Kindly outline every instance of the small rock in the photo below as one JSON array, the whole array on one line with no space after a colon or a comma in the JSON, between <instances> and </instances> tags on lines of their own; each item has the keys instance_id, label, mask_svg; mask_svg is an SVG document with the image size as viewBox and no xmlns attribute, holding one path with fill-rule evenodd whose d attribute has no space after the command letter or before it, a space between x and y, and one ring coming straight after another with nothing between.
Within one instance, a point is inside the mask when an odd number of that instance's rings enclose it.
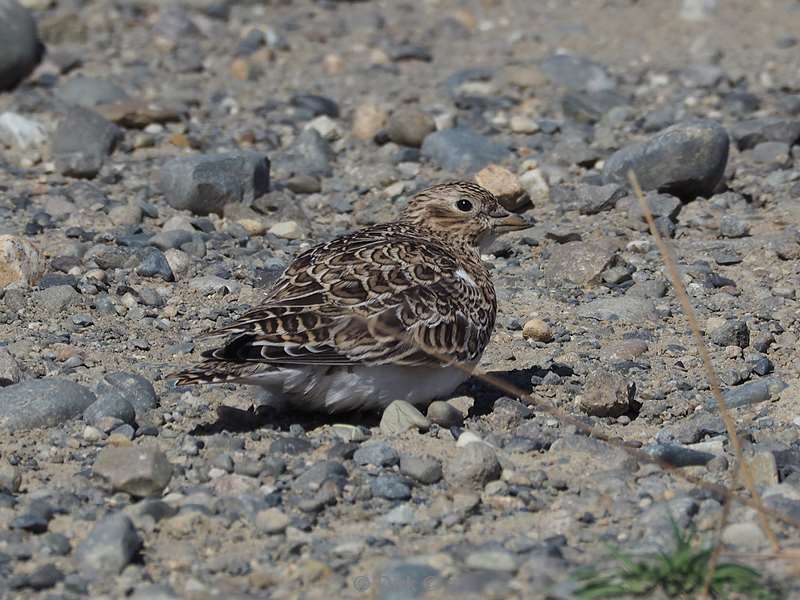
<instances>
[{"instance_id":1,"label":"small rock","mask_svg":"<svg viewBox=\"0 0 800 600\"><path fill-rule=\"evenodd\" d=\"M575 241L551 247L550 256L544 266L546 276L556 282L568 281L581 286L595 285L601 282L603 272L617 261L619 248L614 241L598 240L589 242Z\"/></svg>"},{"instance_id":2,"label":"small rock","mask_svg":"<svg viewBox=\"0 0 800 600\"><path fill-rule=\"evenodd\" d=\"M17 360L5 346L0 346L0 388L18 383L22 380L22 370Z\"/></svg>"},{"instance_id":3,"label":"small rock","mask_svg":"<svg viewBox=\"0 0 800 600\"><path fill-rule=\"evenodd\" d=\"M28 9L19 4L16 0L0 0L0 91L6 91L11 90L32 72L39 62L44 52L44 47L39 38L36 22Z\"/></svg>"},{"instance_id":4,"label":"small rock","mask_svg":"<svg viewBox=\"0 0 800 600\"><path fill-rule=\"evenodd\" d=\"M63 101L76 106L92 109L99 105L110 104L128 99L128 95L120 86L106 79L80 76L71 78L60 84L56 91L56 95Z\"/></svg>"},{"instance_id":5,"label":"small rock","mask_svg":"<svg viewBox=\"0 0 800 600\"><path fill-rule=\"evenodd\" d=\"M283 222L276 223L267 231L271 234L281 238L294 240L295 239L299 239L303 237L302 230L296 221L285 221Z\"/></svg>"},{"instance_id":6,"label":"small rock","mask_svg":"<svg viewBox=\"0 0 800 600\"><path fill-rule=\"evenodd\" d=\"M393 142L399 145L413 147L420 147L427 136L436 129L434 121L428 114L416 108L409 107L396 110L389 119L387 130L388 137Z\"/></svg>"},{"instance_id":7,"label":"small rock","mask_svg":"<svg viewBox=\"0 0 800 600\"><path fill-rule=\"evenodd\" d=\"M130 425L134 424L136 415L134 408L127 400L115 395L105 395L100 397L83 412L83 420L92 425L97 425L100 420L108 417L112 417Z\"/></svg>"},{"instance_id":8,"label":"small rock","mask_svg":"<svg viewBox=\"0 0 800 600\"><path fill-rule=\"evenodd\" d=\"M521 174L518 181L526 191L531 203L536 206L540 206L549 200L550 194L550 187L542 171L538 169L530 169Z\"/></svg>"},{"instance_id":9,"label":"small rock","mask_svg":"<svg viewBox=\"0 0 800 600\"><path fill-rule=\"evenodd\" d=\"M459 450L455 457L447 462L444 469L444 478L449 485L455 488L464 488L481 489L489 482L500 478L501 468L494 450L487 444L480 442L475 442L467 445Z\"/></svg>"},{"instance_id":10,"label":"small rock","mask_svg":"<svg viewBox=\"0 0 800 600\"><path fill-rule=\"evenodd\" d=\"M400 458L400 473L409 477L423 484L432 484L437 482L442 479L443 474L441 462L435 458L431 457L421 457L408 454L403 454Z\"/></svg>"},{"instance_id":11,"label":"small rock","mask_svg":"<svg viewBox=\"0 0 800 600\"><path fill-rule=\"evenodd\" d=\"M80 296L71 285L56 285L36 292L35 297L37 304L45 308L49 314L57 314L80 301Z\"/></svg>"},{"instance_id":12,"label":"small rock","mask_svg":"<svg viewBox=\"0 0 800 600\"><path fill-rule=\"evenodd\" d=\"M750 342L750 333L746 322L738 320L727 320L716 317L711 317L706 323L706 327L709 339L716 344L723 347L730 346L737 346L741 348L746 348Z\"/></svg>"},{"instance_id":13,"label":"small rock","mask_svg":"<svg viewBox=\"0 0 800 600\"><path fill-rule=\"evenodd\" d=\"M793 145L800 141L800 121L786 119L778 117L767 117L742 121L734 125L731 130L731 134L739 150L745 150L754 148L759 144L767 142L778 142Z\"/></svg>"},{"instance_id":14,"label":"small rock","mask_svg":"<svg viewBox=\"0 0 800 600\"><path fill-rule=\"evenodd\" d=\"M492 164L479 171L475 176L475 181L480 185L492 193L498 200L502 206L508 210L516 211L522 208L528 204L530 200L525 190L522 186L518 178L509 170L501 166Z\"/></svg>"},{"instance_id":15,"label":"small rock","mask_svg":"<svg viewBox=\"0 0 800 600\"><path fill-rule=\"evenodd\" d=\"M43 126L37 122L12 112L3 112L0 116L0 142L4 142L10 146L15 146L21 150L25 150L31 147L42 146L47 139L47 135Z\"/></svg>"},{"instance_id":16,"label":"small rock","mask_svg":"<svg viewBox=\"0 0 800 600\"><path fill-rule=\"evenodd\" d=\"M354 452L353 459L358 465L373 465L381 467L389 467L398 464L400 458L396 451L388 445L380 442L363 445Z\"/></svg>"},{"instance_id":17,"label":"small rock","mask_svg":"<svg viewBox=\"0 0 800 600\"><path fill-rule=\"evenodd\" d=\"M747 406L777 398L781 392L788 387L786 383L776 378L771 378L767 377L730 388L723 392L723 396L726 405L729 409ZM712 397L707 399L706 406L709 411L716 411L718 407L716 400Z\"/></svg>"},{"instance_id":18,"label":"small rock","mask_svg":"<svg viewBox=\"0 0 800 600\"><path fill-rule=\"evenodd\" d=\"M675 467L700 466L708 464L714 458L714 454L708 452L700 451L674 444L655 444L646 448L647 453L654 457Z\"/></svg>"},{"instance_id":19,"label":"small rock","mask_svg":"<svg viewBox=\"0 0 800 600\"><path fill-rule=\"evenodd\" d=\"M679 14L682 19L692 22L698 22L706 20L714 15L718 6L718 0L682 0L681 6Z\"/></svg>"},{"instance_id":20,"label":"small rock","mask_svg":"<svg viewBox=\"0 0 800 600\"><path fill-rule=\"evenodd\" d=\"M603 171L603 182L627 185L628 171L632 169L636 174L643 190L658 190L689 200L699 196L709 197L723 177L728 158L729 144L728 134L722 126L711 120L699 120L674 125L653 136L647 141L625 147L614 154L606 161Z\"/></svg>"},{"instance_id":21,"label":"small rock","mask_svg":"<svg viewBox=\"0 0 800 600\"><path fill-rule=\"evenodd\" d=\"M422 155L434 161L446 170L458 172L474 172L491 163L500 163L510 155L509 149L470 129L459 127L430 133L425 139L421 149Z\"/></svg>"},{"instance_id":22,"label":"small rock","mask_svg":"<svg viewBox=\"0 0 800 600\"><path fill-rule=\"evenodd\" d=\"M549 57L542 62L540 68L554 83L570 90L594 92L611 90L616 87L616 83L604 66L583 57L566 54L557 54Z\"/></svg>"},{"instance_id":23,"label":"small rock","mask_svg":"<svg viewBox=\"0 0 800 600\"><path fill-rule=\"evenodd\" d=\"M411 496L411 488L400 478L393 475L381 475L372 480L371 488L373 496L383 498L390 500L408 500Z\"/></svg>"},{"instance_id":24,"label":"small rock","mask_svg":"<svg viewBox=\"0 0 800 600\"><path fill-rule=\"evenodd\" d=\"M725 215L720 218L719 229L720 235L727 238L739 238L747 236L749 233L750 229L749 225L732 215Z\"/></svg>"},{"instance_id":25,"label":"small rock","mask_svg":"<svg viewBox=\"0 0 800 600\"><path fill-rule=\"evenodd\" d=\"M9 235L0 235L0 289L12 286L23 288L37 284L45 272L46 267L44 258L40 254L37 248L28 241L18 237Z\"/></svg>"},{"instance_id":26,"label":"small rock","mask_svg":"<svg viewBox=\"0 0 800 600\"><path fill-rule=\"evenodd\" d=\"M18 469L6 461L0 461L0 493L9 494L15 494L19 492L21 483L21 475Z\"/></svg>"},{"instance_id":27,"label":"small rock","mask_svg":"<svg viewBox=\"0 0 800 600\"><path fill-rule=\"evenodd\" d=\"M724 543L734 547L740 551L758 551L768 547L769 543L765 535L757 523L751 522L740 522L727 525L723 531L721 538Z\"/></svg>"},{"instance_id":28,"label":"small rock","mask_svg":"<svg viewBox=\"0 0 800 600\"><path fill-rule=\"evenodd\" d=\"M76 550L75 557L81 571L91 576L116 576L129 564L142 546L142 542L136 531L130 518L120 511L105 517L97 523L89 534L81 543Z\"/></svg>"},{"instance_id":29,"label":"small rock","mask_svg":"<svg viewBox=\"0 0 800 600\"><path fill-rule=\"evenodd\" d=\"M79 107L69 109L53 135L51 151L57 170L66 176L91 178L97 175L102 167L106 157L110 155L121 136L121 132L118 127L92 110Z\"/></svg>"},{"instance_id":30,"label":"small rock","mask_svg":"<svg viewBox=\"0 0 800 600\"><path fill-rule=\"evenodd\" d=\"M625 296L610 298L597 298L578 307L576 313L579 317L596 319L602 321L618 321L626 323L640 323L656 320L657 315L655 306L650 299Z\"/></svg>"},{"instance_id":31,"label":"small rock","mask_svg":"<svg viewBox=\"0 0 800 600\"><path fill-rule=\"evenodd\" d=\"M553 340L553 335L550 326L544 321L540 319L531 319L524 324L522 334L525 339L531 339L540 342L547 343Z\"/></svg>"},{"instance_id":32,"label":"small rock","mask_svg":"<svg viewBox=\"0 0 800 600\"><path fill-rule=\"evenodd\" d=\"M789 144L784 142L762 142L755 146L752 151L752 155L753 161L771 166L780 168L788 166L791 162L790 154L791 148Z\"/></svg>"},{"instance_id":33,"label":"small rock","mask_svg":"<svg viewBox=\"0 0 800 600\"><path fill-rule=\"evenodd\" d=\"M589 375L586 380L580 402L580 407L582 411L591 416L606 417L617 417L629 411L632 404L635 387L626 380L623 376L605 371L598 370Z\"/></svg>"},{"instance_id":34,"label":"small rock","mask_svg":"<svg viewBox=\"0 0 800 600\"><path fill-rule=\"evenodd\" d=\"M270 179L270 163L265 155L252 151L240 151L223 154L183 156L172 159L162 167L160 175L160 188L170 206L180 210L189 210L196 214L205 215L212 213L222 213L225 204L235 202L252 203L254 199L269 191Z\"/></svg>"},{"instance_id":35,"label":"small rock","mask_svg":"<svg viewBox=\"0 0 800 600\"><path fill-rule=\"evenodd\" d=\"M427 407L427 418L430 422L435 423L440 426L448 428L461 425L463 422L463 414L456 408L447 402L441 401L434 401Z\"/></svg>"},{"instance_id":36,"label":"small rock","mask_svg":"<svg viewBox=\"0 0 800 600\"><path fill-rule=\"evenodd\" d=\"M155 448L135 447L109 447L103 449L98 456L94 464L93 470L95 474L108 480L114 490L125 492L137 497L157 496L161 494L168 484L172 477L173 467L163 452Z\"/></svg>"},{"instance_id":37,"label":"small rock","mask_svg":"<svg viewBox=\"0 0 800 600\"><path fill-rule=\"evenodd\" d=\"M308 122L306 128L312 129L318 132L323 139L331 142L340 139L342 133L339 124L331 118L325 115L321 115Z\"/></svg>"},{"instance_id":38,"label":"small rock","mask_svg":"<svg viewBox=\"0 0 800 600\"><path fill-rule=\"evenodd\" d=\"M613 209L621 198L625 197L626 193L625 189L615 183L602 186L584 184L568 185L557 186L551 189L550 194L551 200L558 205L559 209L564 211L575 210L582 214L590 215Z\"/></svg>"},{"instance_id":39,"label":"small rock","mask_svg":"<svg viewBox=\"0 0 800 600\"><path fill-rule=\"evenodd\" d=\"M430 426L430 422L422 414L418 409L408 402L401 400L396 400L387 406L384 410L380 423L381 432L385 435L396 435L412 429L425 430Z\"/></svg>"},{"instance_id":40,"label":"small rock","mask_svg":"<svg viewBox=\"0 0 800 600\"><path fill-rule=\"evenodd\" d=\"M331 176L333 172L331 165L334 155L329 143L314 129L304 129L298 136L287 153L281 159L285 170L289 171L290 176L300 174L322 178Z\"/></svg>"},{"instance_id":41,"label":"small rock","mask_svg":"<svg viewBox=\"0 0 800 600\"><path fill-rule=\"evenodd\" d=\"M517 563L513 554L507 551L486 549L488 550L479 550L471 552L466 556L465 563L467 567L487 571L498 571L508 573L514 573L517 569Z\"/></svg>"},{"instance_id":42,"label":"small rock","mask_svg":"<svg viewBox=\"0 0 800 600\"><path fill-rule=\"evenodd\" d=\"M98 397L114 396L128 402L135 410L137 419L141 419L146 412L158 406L158 397L152 384L145 378L135 373L121 372L107 373L97 384L95 390Z\"/></svg>"},{"instance_id":43,"label":"small rock","mask_svg":"<svg viewBox=\"0 0 800 600\"><path fill-rule=\"evenodd\" d=\"M318 193L322 189L320 180L316 177L308 175L300 174L287 180L286 185L288 189L295 193L304 194Z\"/></svg>"},{"instance_id":44,"label":"small rock","mask_svg":"<svg viewBox=\"0 0 800 600\"><path fill-rule=\"evenodd\" d=\"M261 531L270 535L283 533L290 524L290 518L278 508L268 508L258 512L255 519L256 527Z\"/></svg>"},{"instance_id":45,"label":"small rock","mask_svg":"<svg viewBox=\"0 0 800 600\"><path fill-rule=\"evenodd\" d=\"M42 427L53 427L78 416L96 400L95 396L90 390L74 382L58 379L40 379L26 381L0 389L0 428L11 432Z\"/></svg>"},{"instance_id":46,"label":"small rock","mask_svg":"<svg viewBox=\"0 0 800 600\"><path fill-rule=\"evenodd\" d=\"M755 486L770 486L778 484L778 470L775 455L771 452L757 452L752 456L745 458L750 469Z\"/></svg>"},{"instance_id":47,"label":"small rock","mask_svg":"<svg viewBox=\"0 0 800 600\"><path fill-rule=\"evenodd\" d=\"M191 259L187 253L175 248L167 248L164 254L170 269L175 279L179 279L187 274L191 265Z\"/></svg>"},{"instance_id":48,"label":"small rock","mask_svg":"<svg viewBox=\"0 0 800 600\"><path fill-rule=\"evenodd\" d=\"M388 113L381 105L369 101L359 105L355 110L353 118L352 134L358 139L365 141L370 141L383 129L387 122L388 118Z\"/></svg>"}]
</instances>

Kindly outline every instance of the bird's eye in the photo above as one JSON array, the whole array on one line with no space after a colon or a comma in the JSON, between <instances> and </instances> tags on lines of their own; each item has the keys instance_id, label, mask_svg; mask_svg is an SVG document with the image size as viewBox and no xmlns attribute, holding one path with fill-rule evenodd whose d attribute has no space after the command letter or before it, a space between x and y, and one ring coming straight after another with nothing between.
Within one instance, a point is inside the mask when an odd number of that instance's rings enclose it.
<instances>
[{"instance_id":1,"label":"bird's eye","mask_svg":"<svg viewBox=\"0 0 800 600\"><path fill-rule=\"evenodd\" d=\"M473 205L471 201L463 198L457 201L456 205L458 209L464 212L468 212L473 209Z\"/></svg>"}]
</instances>

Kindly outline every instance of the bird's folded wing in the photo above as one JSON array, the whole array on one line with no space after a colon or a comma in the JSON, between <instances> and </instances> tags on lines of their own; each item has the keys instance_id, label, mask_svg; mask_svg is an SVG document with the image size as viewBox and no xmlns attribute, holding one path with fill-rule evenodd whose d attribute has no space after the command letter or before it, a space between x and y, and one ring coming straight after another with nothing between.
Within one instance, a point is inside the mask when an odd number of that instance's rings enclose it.
<instances>
[{"instance_id":1,"label":"bird's folded wing","mask_svg":"<svg viewBox=\"0 0 800 600\"><path fill-rule=\"evenodd\" d=\"M250 311L233 323L212 333L231 336L224 347L203 354L207 358L237 362L260 362L276 364L366 365L385 364L418 365L437 365L477 360L480 334L476 313L482 300L478 289L456 276L457 266L454 259L437 255L437 249L417 240L389 243L380 236L365 236L358 239L341 239L338 247L323 247L299 256L278 281L264 304Z\"/></svg>"}]
</instances>

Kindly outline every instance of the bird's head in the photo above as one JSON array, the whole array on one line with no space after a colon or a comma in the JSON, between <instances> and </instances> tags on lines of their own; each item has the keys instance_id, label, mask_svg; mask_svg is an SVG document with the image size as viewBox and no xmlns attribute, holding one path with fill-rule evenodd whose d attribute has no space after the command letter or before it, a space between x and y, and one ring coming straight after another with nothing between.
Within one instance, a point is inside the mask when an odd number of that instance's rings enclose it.
<instances>
[{"instance_id":1,"label":"bird's head","mask_svg":"<svg viewBox=\"0 0 800 600\"><path fill-rule=\"evenodd\" d=\"M496 197L486 189L474 183L462 181L433 186L421 191L412 198L404 212L403 219L419 227L436 233L439 237L465 242L470 245L483 249L487 248L497 236L507 232L525 229L533 225L532 220L509 212L500 205Z\"/></svg>"}]
</instances>

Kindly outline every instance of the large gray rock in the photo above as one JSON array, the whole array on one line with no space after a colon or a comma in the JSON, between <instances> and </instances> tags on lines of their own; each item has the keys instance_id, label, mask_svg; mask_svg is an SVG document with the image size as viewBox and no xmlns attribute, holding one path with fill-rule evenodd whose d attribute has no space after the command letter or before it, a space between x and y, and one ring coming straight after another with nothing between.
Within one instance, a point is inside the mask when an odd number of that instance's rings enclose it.
<instances>
[{"instance_id":1,"label":"large gray rock","mask_svg":"<svg viewBox=\"0 0 800 600\"><path fill-rule=\"evenodd\" d=\"M137 419L142 417L144 413L158 406L158 397L152 384L144 377L135 373L123 372L113 372L107 374L96 384L96 392L99 397L116 397L129 403L135 410Z\"/></svg>"},{"instance_id":2,"label":"large gray rock","mask_svg":"<svg viewBox=\"0 0 800 600\"><path fill-rule=\"evenodd\" d=\"M142 541L136 531L130 518L122 512L118 512L105 517L97 523L89 534L81 543L76 550L75 557L81 571L88 576L95 577L117 575L129 564L142 545Z\"/></svg>"},{"instance_id":3,"label":"large gray rock","mask_svg":"<svg viewBox=\"0 0 800 600\"><path fill-rule=\"evenodd\" d=\"M52 141L52 153L57 170L66 176L93 178L102 167L106 157L110 155L121 136L121 129L92 110L79 107L71 107L60 122Z\"/></svg>"},{"instance_id":4,"label":"large gray rock","mask_svg":"<svg viewBox=\"0 0 800 600\"><path fill-rule=\"evenodd\" d=\"M115 491L122 491L138 497L159 496L172 478L173 467L163 452L154 447L139 447L135 446L121 447L110 446L103 449L96 460L93 469L95 474L107 480Z\"/></svg>"},{"instance_id":5,"label":"large gray rock","mask_svg":"<svg viewBox=\"0 0 800 600\"><path fill-rule=\"evenodd\" d=\"M200 215L215 213L221 214L226 204L235 202L252 203L254 199L269 191L270 177L270 161L265 155L252 151L239 151L223 154L183 156L172 159L162 167L160 175L160 188L168 203L173 207L180 210L188 210Z\"/></svg>"},{"instance_id":6,"label":"large gray rock","mask_svg":"<svg viewBox=\"0 0 800 600\"><path fill-rule=\"evenodd\" d=\"M627 184L628 171L633 169L643 190L656 190L674 195L688 201L698 196L710 196L724 175L729 149L729 139L726 130L716 122L709 120L697 120L674 125L656 134L646 141L625 147L615 153L606 161L603 171L603 179L605 183Z\"/></svg>"},{"instance_id":7,"label":"large gray rock","mask_svg":"<svg viewBox=\"0 0 800 600\"><path fill-rule=\"evenodd\" d=\"M44 52L44 47L39 39L36 23L29 10L20 5L16 0L0 0L0 91L13 89L16 85L31 73L39 62Z\"/></svg>"},{"instance_id":8,"label":"large gray rock","mask_svg":"<svg viewBox=\"0 0 800 600\"><path fill-rule=\"evenodd\" d=\"M487 137L467 128L458 127L432 133L425 138L421 149L422 155L432 160L446 170L465 173L469 173L477 171L491 163L499 163L506 159L510 153L506 147L492 141Z\"/></svg>"},{"instance_id":9,"label":"large gray rock","mask_svg":"<svg viewBox=\"0 0 800 600\"><path fill-rule=\"evenodd\" d=\"M78 416L95 401L95 396L89 389L70 381L58 379L39 379L26 381L0 389L0 429L8 431L17 431L42 427L52 427Z\"/></svg>"}]
</instances>

